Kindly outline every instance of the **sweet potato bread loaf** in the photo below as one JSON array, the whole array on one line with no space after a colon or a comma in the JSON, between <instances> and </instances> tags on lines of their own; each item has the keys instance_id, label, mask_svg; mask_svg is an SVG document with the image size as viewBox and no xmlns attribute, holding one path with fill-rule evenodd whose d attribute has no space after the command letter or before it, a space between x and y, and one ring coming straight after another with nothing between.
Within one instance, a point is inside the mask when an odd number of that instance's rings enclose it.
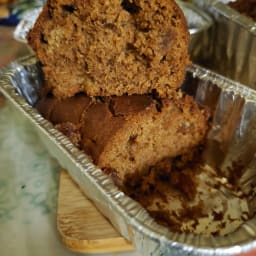
<instances>
[{"instance_id":1,"label":"sweet potato bread loaf","mask_svg":"<svg viewBox=\"0 0 256 256\"><path fill-rule=\"evenodd\" d=\"M55 125L77 145L88 154L91 156L95 164L107 172L111 174L116 184L120 185L124 183L126 178L143 173L146 169L167 157L174 157L188 152L194 147L200 144L204 140L207 129L207 120L208 116L206 111L200 109L191 97L182 95L177 93L173 99L160 99L150 95L140 95L109 97L90 97L83 95L79 95L63 100L59 100L55 97L51 96L44 98L38 102L37 107L40 113Z\"/></svg>"},{"instance_id":2,"label":"sweet potato bread loaf","mask_svg":"<svg viewBox=\"0 0 256 256\"><path fill-rule=\"evenodd\" d=\"M101 96L143 94L155 91L162 97L172 97L173 90L181 85L185 72L185 68L189 61L188 54L189 34L184 16L177 4L172 0L96 0L92 1L86 0L48 0L35 25L28 35L28 42L35 52L42 65L45 77L54 95L60 98L66 98L83 91L90 96Z\"/></svg>"}]
</instances>

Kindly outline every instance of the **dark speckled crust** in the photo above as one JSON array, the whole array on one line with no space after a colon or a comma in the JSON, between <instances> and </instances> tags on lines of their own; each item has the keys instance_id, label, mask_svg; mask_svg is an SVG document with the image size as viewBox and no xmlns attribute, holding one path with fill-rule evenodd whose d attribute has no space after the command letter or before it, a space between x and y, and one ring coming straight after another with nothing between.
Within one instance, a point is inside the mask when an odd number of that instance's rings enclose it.
<instances>
[{"instance_id":1,"label":"dark speckled crust","mask_svg":"<svg viewBox=\"0 0 256 256\"><path fill-rule=\"evenodd\" d=\"M156 112L155 104L150 96L136 95L131 96L122 96L118 97L106 98L104 102L98 102L89 108L87 112L84 114L82 126L83 142L82 142L84 150L91 155L94 160L99 163L102 152L105 150L107 145L112 143L112 138L115 134L121 130L123 126L128 123L131 116L139 115L138 113L144 112L148 109Z\"/></svg>"},{"instance_id":2,"label":"dark speckled crust","mask_svg":"<svg viewBox=\"0 0 256 256\"><path fill-rule=\"evenodd\" d=\"M70 127L72 136L75 129L69 123L73 123L80 133L79 142L81 149L91 156L95 164L114 175L116 183L122 184L127 174L135 174L167 157L173 157L187 152L203 141L208 127L208 117L207 112L201 110L191 97L176 94L176 98L171 99L160 99L150 95L139 95L115 97L98 97L94 98L81 95L60 101L52 97L41 100L38 104L38 108L41 113L60 128L61 123L68 132Z\"/></svg>"}]
</instances>

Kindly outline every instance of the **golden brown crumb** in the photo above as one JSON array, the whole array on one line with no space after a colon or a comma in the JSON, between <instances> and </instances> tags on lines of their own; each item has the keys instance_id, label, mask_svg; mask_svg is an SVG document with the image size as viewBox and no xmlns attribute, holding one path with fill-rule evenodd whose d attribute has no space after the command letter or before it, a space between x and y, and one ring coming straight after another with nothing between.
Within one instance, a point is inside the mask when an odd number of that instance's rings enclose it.
<instances>
[{"instance_id":1,"label":"golden brown crumb","mask_svg":"<svg viewBox=\"0 0 256 256\"><path fill-rule=\"evenodd\" d=\"M101 96L143 94L155 91L162 97L172 97L173 91L182 84L185 73L185 68L189 61L188 51L189 35L185 18L177 4L172 0L133 0L119 0L107 1L103 0L91 1L78 0L74 2L70 0L57 1L53 0L48 0L38 20L28 36L28 41L41 63L48 84L59 99L69 97L79 92L83 92L91 96Z\"/></svg>"}]
</instances>

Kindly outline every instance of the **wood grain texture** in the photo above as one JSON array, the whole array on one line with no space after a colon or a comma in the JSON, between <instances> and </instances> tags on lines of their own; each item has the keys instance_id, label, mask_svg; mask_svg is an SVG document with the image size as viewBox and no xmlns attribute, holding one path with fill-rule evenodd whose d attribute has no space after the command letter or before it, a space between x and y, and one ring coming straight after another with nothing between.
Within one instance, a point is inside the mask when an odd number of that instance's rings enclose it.
<instances>
[{"instance_id":1,"label":"wood grain texture","mask_svg":"<svg viewBox=\"0 0 256 256\"><path fill-rule=\"evenodd\" d=\"M65 245L70 249L77 252L88 253L104 253L128 251L133 250L133 246L115 230L108 220L105 218L85 196L79 188L65 171L62 171L60 177L57 214L57 228Z\"/></svg>"}]
</instances>

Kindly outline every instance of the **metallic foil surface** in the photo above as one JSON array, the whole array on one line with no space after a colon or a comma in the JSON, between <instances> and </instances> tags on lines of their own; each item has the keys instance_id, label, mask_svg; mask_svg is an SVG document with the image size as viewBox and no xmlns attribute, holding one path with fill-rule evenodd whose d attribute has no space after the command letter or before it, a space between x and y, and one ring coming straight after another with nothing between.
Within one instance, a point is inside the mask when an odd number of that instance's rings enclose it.
<instances>
[{"instance_id":1,"label":"metallic foil surface","mask_svg":"<svg viewBox=\"0 0 256 256\"><path fill-rule=\"evenodd\" d=\"M214 20L212 44L213 46L213 52L211 57L206 64L211 69L221 74L246 85L256 90L256 74L255 70L256 62L256 23L251 19L239 13L226 4L233 1L224 0L220 1L214 0L194 0L195 4L197 5L208 14L212 16Z\"/></svg>"},{"instance_id":2,"label":"metallic foil surface","mask_svg":"<svg viewBox=\"0 0 256 256\"><path fill-rule=\"evenodd\" d=\"M163 255L232 255L236 253L245 252L256 247L256 209L255 205L256 196L255 192L256 176L256 146L254 142L256 138L256 91L195 65L188 67L186 78L182 87L184 91L193 96L198 103L210 109L213 114L211 128L208 134L207 146L204 153L205 157L204 170L197 175L198 183L198 194L196 199L203 202L204 209L208 211L206 216L197 220L198 224L195 228L193 223L186 222L183 230L191 228L191 232L176 233L156 223L149 215L147 211L117 188L109 177L94 165L89 157L79 150L49 122L42 117L33 106L38 99L38 90L42 85L42 75L41 70L34 56L28 56L11 64L0 72L0 92L13 104L16 109L35 129L49 151L69 173L86 195L120 232L125 237L133 243L138 251L143 255ZM237 189L228 182L231 176L235 181ZM173 207L171 195L169 203L166 207ZM223 218L216 218L216 214L221 214Z\"/></svg>"},{"instance_id":3,"label":"metallic foil surface","mask_svg":"<svg viewBox=\"0 0 256 256\"><path fill-rule=\"evenodd\" d=\"M211 57L212 53L212 45L211 41L213 30L212 32L213 24L213 20L210 15L209 15L204 11L194 4L193 3L177 1L185 16L189 29L190 36L190 40L189 51L192 62L197 62L207 60Z\"/></svg>"},{"instance_id":4,"label":"metallic foil surface","mask_svg":"<svg viewBox=\"0 0 256 256\"><path fill-rule=\"evenodd\" d=\"M14 31L14 38L18 41L24 43L28 42L27 41L26 38L29 31L34 25L39 15L42 10L42 7L40 7L33 9L26 11L23 17L16 27Z\"/></svg>"}]
</instances>

